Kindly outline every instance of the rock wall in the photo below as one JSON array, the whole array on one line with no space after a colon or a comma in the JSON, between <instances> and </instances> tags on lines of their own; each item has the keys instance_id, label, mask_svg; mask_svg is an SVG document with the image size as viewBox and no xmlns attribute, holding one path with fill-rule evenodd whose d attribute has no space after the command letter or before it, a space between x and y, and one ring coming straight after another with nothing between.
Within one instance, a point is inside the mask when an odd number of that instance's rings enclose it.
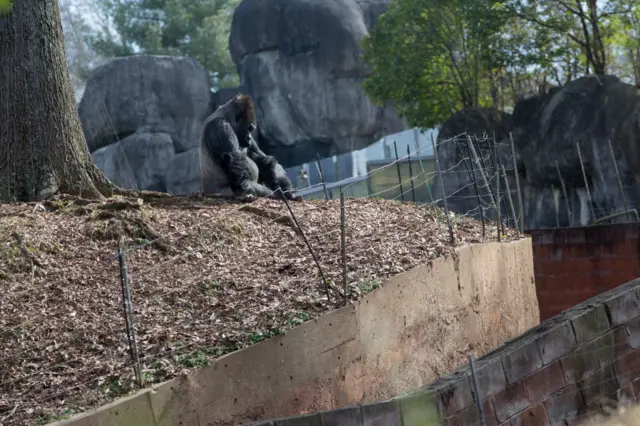
<instances>
[{"instance_id":1,"label":"rock wall","mask_svg":"<svg viewBox=\"0 0 640 426\"><path fill-rule=\"evenodd\" d=\"M464 132L477 135L481 140L483 134L492 135L495 131L499 161L506 169L513 202L517 204L516 182L509 133L513 135L518 173L522 190L525 229L587 225L610 214L625 211L625 197L629 207L635 207L637 198L635 171L640 170L638 143L640 97L635 87L624 83L614 76L597 77L588 76L573 81L561 88L554 88L547 93L524 100L516 104L512 115L485 110L465 110L453 116L442 126L439 139L447 139ZM476 166L461 159L469 154L467 139L459 137L457 143L452 141L440 144L437 149L443 168L456 172L445 175L445 192L452 209L459 212L477 211L477 202L472 178L466 167L475 167L477 182L484 184ZM480 148L485 158L485 173L491 185L495 186L495 170L489 157L493 148L490 141L480 141ZM506 192L502 199L501 213L511 216ZM609 142L612 146L624 190L624 198L619 183ZM589 189L588 193L579 159L577 145L579 145ZM490 202L487 189L481 188L487 206ZM437 197L442 198L439 182L435 183ZM628 216L619 216L612 221L628 221ZM563 196L562 187L563 182L567 191L567 198ZM507 186L501 181L502 190Z\"/></svg>"},{"instance_id":2,"label":"rock wall","mask_svg":"<svg viewBox=\"0 0 640 426\"><path fill-rule=\"evenodd\" d=\"M95 70L88 81L79 106L79 114L86 140L95 162L110 180L124 187L181 193L198 192L200 187L198 143L201 123L212 112L211 97L207 72L198 62L190 58L142 55L115 59Z\"/></svg>"},{"instance_id":3,"label":"rock wall","mask_svg":"<svg viewBox=\"0 0 640 426\"><path fill-rule=\"evenodd\" d=\"M388 0L365 1L345 0L244 0L234 12L230 38L230 50L244 84L256 103L263 148L288 166L313 160L318 152L322 157L363 148L385 135L403 130L407 126L395 114L390 106L379 107L371 102L360 87L362 81L370 72L361 60L360 40L368 34L368 26L374 23L386 7Z\"/></svg>"},{"instance_id":4,"label":"rock wall","mask_svg":"<svg viewBox=\"0 0 640 426\"><path fill-rule=\"evenodd\" d=\"M359 85L368 72L361 59L360 41L386 8L389 0L244 0L235 11L230 38L230 50L239 70L243 85L210 93L207 71L193 59L146 55L116 59L95 70L88 82L79 107L80 116L89 147L97 164L113 182L125 187L183 193L195 192L200 190L197 145L200 126L207 114L239 92L248 93L254 98L259 124L256 139L266 152L277 157L285 168L314 160L317 154L324 157L363 148L387 134L403 130L406 126L389 105L381 107L372 104Z\"/></svg>"}]
</instances>

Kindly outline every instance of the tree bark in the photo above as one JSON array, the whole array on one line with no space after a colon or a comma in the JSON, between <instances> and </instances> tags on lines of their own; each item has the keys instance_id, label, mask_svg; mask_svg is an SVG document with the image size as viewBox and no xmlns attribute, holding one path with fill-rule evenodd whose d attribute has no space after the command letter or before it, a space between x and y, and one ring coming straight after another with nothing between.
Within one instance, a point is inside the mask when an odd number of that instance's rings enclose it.
<instances>
[{"instance_id":1,"label":"tree bark","mask_svg":"<svg viewBox=\"0 0 640 426\"><path fill-rule=\"evenodd\" d=\"M101 198L105 195L111 195L116 187L108 181L94 163L89 153L79 119L66 62L61 22L57 0L17 0L9 12L0 14L0 202L25 202L45 199L59 192L91 198Z\"/></svg>"}]
</instances>

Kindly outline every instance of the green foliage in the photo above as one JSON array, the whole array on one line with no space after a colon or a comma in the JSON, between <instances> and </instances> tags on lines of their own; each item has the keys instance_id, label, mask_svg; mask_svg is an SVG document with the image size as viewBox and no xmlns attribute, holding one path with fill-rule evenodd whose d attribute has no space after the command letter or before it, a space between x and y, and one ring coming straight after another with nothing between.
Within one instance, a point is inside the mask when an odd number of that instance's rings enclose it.
<instances>
[{"instance_id":1,"label":"green foliage","mask_svg":"<svg viewBox=\"0 0 640 426\"><path fill-rule=\"evenodd\" d=\"M181 366L187 368L200 368L205 367L209 365L209 359L207 355L204 351L196 351L177 355L175 357L176 362Z\"/></svg>"},{"instance_id":2,"label":"green foliage","mask_svg":"<svg viewBox=\"0 0 640 426\"><path fill-rule=\"evenodd\" d=\"M251 344L256 344L266 340L272 337L283 334L282 330L278 329L274 329L272 330L268 330L264 332L253 332L249 334L249 340Z\"/></svg>"},{"instance_id":3,"label":"green foliage","mask_svg":"<svg viewBox=\"0 0 640 426\"><path fill-rule=\"evenodd\" d=\"M635 4L634 7L627 13L613 15L609 21L610 29L610 33L606 39L608 47L608 54L611 60L610 67L610 72L631 83L640 83L640 10Z\"/></svg>"},{"instance_id":4,"label":"green foliage","mask_svg":"<svg viewBox=\"0 0 640 426\"><path fill-rule=\"evenodd\" d=\"M405 116L411 125L430 127L442 122L454 112L464 107L473 107L486 105L491 102L488 79L492 71L503 68L508 57L497 53L501 42L499 33L509 15L493 6L494 0L395 0L381 17L369 36L363 40L364 60L372 68L373 74L364 81L363 87L372 99L380 103L389 99L393 100L399 113Z\"/></svg>"},{"instance_id":5,"label":"green foliage","mask_svg":"<svg viewBox=\"0 0 640 426\"><path fill-rule=\"evenodd\" d=\"M233 86L239 84L239 79L228 49L228 42L233 10L241 0L97 0L104 16L112 18L115 35L106 24L99 33L91 37L91 46L98 52L107 57L129 56L139 52L157 55L177 55L194 57L211 72L212 85L216 88Z\"/></svg>"},{"instance_id":6,"label":"green foliage","mask_svg":"<svg viewBox=\"0 0 640 426\"><path fill-rule=\"evenodd\" d=\"M552 57L565 59L565 63L559 62L563 67L562 71L571 79L576 71L591 72L603 76L607 71L607 42L614 34L614 20L618 17L624 16L632 12L636 7L636 0L571 1L545 0L526 1L520 0L504 0L501 4L501 8L507 11L524 22L533 24L537 29L548 33L551 37L541 49L547 48L552 53ZM576 59L582 69L576 68L572 61ZM571 60L567 61L567 54L571 56Z\"/></svg>"},{"instance_id":7,"label":"green foliage","mask_svg":"<svg viewBox=\"0 0 640 426\"><path fill-rule=\"evenodd\" d=\"M378 280L374 279L370 279L366 278L367 279L362 279L358 282L358 286L360 290L363 294L366 294L372 292L372 291L377 289L380 287L380 283Z\"/></svg>"},{"instance_id":8,"label":"green foliage","mask_svg":"<svg viewBox=\"0 0 640 426\"><path fill-rule=\"evenodd\" d=\"M309 314L305 311L300 311L302 312L299 312L292 318L288 321L289 326L294 327L302 324L307 321L311 318Z\"/></svg>"},{"instance_id":9,"label":"green foliage","mask_svg":"<svg viewBox=\"0 0 640 426\"><path fill-rule=\"evenodd\" d=\"M640 81L640 20L636 0L569 1L547 0L393 0L369 36L363 40L364 59L373 71L362 87L375 102L393 101L398 111L414 126L431 127L441 123L453 113L465 107L493 106L503 110L523 96L535 93L553 83L562 85L587 73L603 74L615 69L632 78Z\"/></svg>"},{"instance_id":10,"label":"green foliage","mask_svg":"<svg viewBox=\"0 0 640 426\"><path fill-rule=\"evenodd\" d=\"M4 13L8 13L11 9L13 4L13 1L11 0L0 0L0 14Z\"/></svg>"}]
</instances>

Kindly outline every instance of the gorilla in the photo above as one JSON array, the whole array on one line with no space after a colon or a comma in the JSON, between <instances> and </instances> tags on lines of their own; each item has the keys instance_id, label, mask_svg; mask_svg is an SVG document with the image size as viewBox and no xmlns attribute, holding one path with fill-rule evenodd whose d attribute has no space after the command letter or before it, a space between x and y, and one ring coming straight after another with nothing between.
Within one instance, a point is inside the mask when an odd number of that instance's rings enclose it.
<instances>
[{"instance_id":1,"label":"gorilla","mask_svg":"<svg viewBox=\"0 0 640 426\"><path fill-rule=\"evenodd\" d=\"M203 122L200 138L200 161L202 193L209 194L232 195L245 200L257 197L267 197L275 199L301 200L301 197L293 197L293 186L282 167L274 157L266 155L258 146L251 134L256 128L256 120L251 98L247 95L240 94L221 106Z\"/></svg>"}]
</instances>

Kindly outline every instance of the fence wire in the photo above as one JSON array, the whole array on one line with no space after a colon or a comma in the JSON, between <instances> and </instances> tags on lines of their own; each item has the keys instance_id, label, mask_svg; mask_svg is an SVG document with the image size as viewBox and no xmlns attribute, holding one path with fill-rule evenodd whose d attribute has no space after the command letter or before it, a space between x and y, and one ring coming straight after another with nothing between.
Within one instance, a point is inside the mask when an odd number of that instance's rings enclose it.
<instances>
[{"instance_id":1,"label":"fence wire","mask_svg":"<svg viewBox=\"0 0 640 426\"><path fill-rule=\"evenodd\" d=\"M128 286L131 296L133 325L125 326L123 316L121 267L118 263L115 243L107 254L98 243L88 251L86 270L67 270L64 265L49 265L51 271L40 273L34 263L29 270L17 275L8 295L0 301L0 426L21 425L27 420L50 421L92 407L206 365L225 354L287 332L291 328L357 300L381 286L389 278L442 255L458 245L515 238L528 209L519 204L524 194L517 192L512 157L494 154L498 142L488 136L460 135L434 142L436 153L442 152L439 169L421 157L411 159L415 164L408 174L399 168L410 160L411 154L404 155L358 178L297 188L300 194L329 185L331 190L357 194L344 200L345 221L341 222L340 201L291 203L290 208L280 202L262 199L250 204L235 204L224 201L191 201L189 214L173 216L164 212L136 214L125 222L142 226L140 220L153 220L162 233L129 237L125 247ZM109 161L127 187L141 190L140 170L133 167L127 144L122 142L104 102L95 109L96 120L103 120L106 134L90 137L100 141L93 152L109 146L114 150ZM575 217L557 201L555 215L575 224ZM131 359L128 327L135 331L138 359ZM69 244L84 237L83 230L65 228ZM94 229L94 237L112 241L106 229ZM601 217L612 212L605 206L594 206L596 216ZM107 225L124 216L96 212L105 216ZM417 152L431 151L431 141L417 145ZM477 146L475 154L467 148L470 142ZM353 192L365 183L365 192ZM142 384L133 369L141 371Z\"/></svg>"}]
</instances>

